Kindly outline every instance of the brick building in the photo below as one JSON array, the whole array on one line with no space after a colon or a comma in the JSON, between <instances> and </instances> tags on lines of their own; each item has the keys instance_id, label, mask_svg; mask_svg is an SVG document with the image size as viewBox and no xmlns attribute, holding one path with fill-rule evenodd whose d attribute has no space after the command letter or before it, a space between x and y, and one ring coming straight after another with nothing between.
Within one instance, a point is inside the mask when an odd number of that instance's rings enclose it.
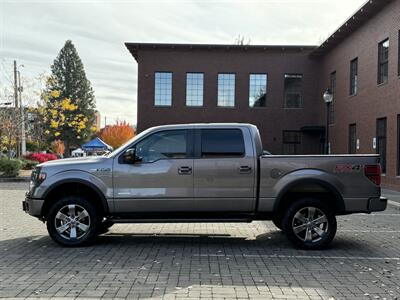
<instances>
[{"instance_id":1,"label":"brick building","mask_svg":"<svg viewBox=\"0 0 400 300\"><path fill-rule=\"evenodd\" d=\"M204 122L247 122L259 126L265 149L275 154L302 154L323 153L326 124L326 105L321 97L328 87L335 97L330 112L330 148L332 153L381 153L384 172L383 185L390 188L400 189L400 16L400 0L369 1L352 16L319 46L223 45L187 44L126 43L127 47L138 63L138 114L137 127L139 132L149 127L162 124Z\"/></svg>"}]
</instances>

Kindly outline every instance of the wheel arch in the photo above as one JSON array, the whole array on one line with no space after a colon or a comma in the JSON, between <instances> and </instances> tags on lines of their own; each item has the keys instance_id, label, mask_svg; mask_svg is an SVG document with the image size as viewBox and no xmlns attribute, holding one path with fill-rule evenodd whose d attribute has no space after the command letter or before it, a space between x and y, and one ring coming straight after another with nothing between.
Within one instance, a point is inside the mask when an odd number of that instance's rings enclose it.
<instances>
[{"instance_id":1,"label":"wheel arch","mask_svg":"<svg viewBox=\"0 0 400 300\"><path fill-rule=\"evenodd\" d=\"M86 180L73 178L68 179L64 179L52 184L46 191L43 195L44 203L42 208L41 215L45 218L52 203L52 199L57 196L78 195L93 196L88 198L101 212L103 215L107 215L109 212L109 208L106 197L104 195L98 187L92 183ZM96 199L101 200L96 202Z\"/></svg>"},{"instance_id":2,"label":"wheel arch","mask_svg":"<svg viewBox=\"0 0 400 300\"><path fill-rule=\"evenodd\" d=\"M335 214L342 214L345 210L345 206L343 198L335 186L323 180L315 178L302 178L289 183L285 186L279 193L276 199L273 210L274 214L278 214L294 201L297 199L307 197L324 198L327 202L334 205ZM296 198L293 200L291 199Z\"/></svg>"}]
</instances>

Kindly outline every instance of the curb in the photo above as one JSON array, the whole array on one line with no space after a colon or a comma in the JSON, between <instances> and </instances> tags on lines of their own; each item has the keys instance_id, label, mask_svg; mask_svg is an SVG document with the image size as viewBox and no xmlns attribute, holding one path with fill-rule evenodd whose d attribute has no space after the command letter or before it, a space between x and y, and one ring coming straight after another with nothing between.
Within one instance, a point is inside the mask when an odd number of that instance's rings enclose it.
<instances>
[{"instance_id":1,"label":"curb","mask_svg":"<svg viewBox=\"0 0 400 300\"><path fill-rule=\"evenodd\" d=\"M22 177L6 178L1 178L0 176L0 182L28 182L30 181L30 177Z\"/></svg>"}]
</instances>

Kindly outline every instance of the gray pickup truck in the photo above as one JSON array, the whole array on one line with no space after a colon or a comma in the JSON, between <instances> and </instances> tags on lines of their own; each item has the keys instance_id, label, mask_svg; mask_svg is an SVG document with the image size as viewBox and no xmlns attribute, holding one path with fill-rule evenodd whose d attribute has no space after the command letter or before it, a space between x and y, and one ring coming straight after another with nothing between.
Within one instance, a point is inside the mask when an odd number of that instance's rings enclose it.
<instances>
[{"instance_id":1,"label":"gray pickup truck","mask_svg":"<svg viewBox=\"0 0 400 300\"><path fill-rule=\"evenodd\" d=\"M270 220L283 231L294 245L306 249L319 249L327 246L334 238L337 226L336 215L386 210L387 200L380 195L380 168L379 155L272 155L263 151L258 128L249 124L189 124L162 126L151 128L141 133L124 145L107 156L56 160L38 165L32 173L30 189L23 204L23 210L47 223L48 233L54 241L65 246L76 246L89 243L96 235L106 232L114 223L153 222L250 222L256 220Z\"/></svg>"}]
</instances>

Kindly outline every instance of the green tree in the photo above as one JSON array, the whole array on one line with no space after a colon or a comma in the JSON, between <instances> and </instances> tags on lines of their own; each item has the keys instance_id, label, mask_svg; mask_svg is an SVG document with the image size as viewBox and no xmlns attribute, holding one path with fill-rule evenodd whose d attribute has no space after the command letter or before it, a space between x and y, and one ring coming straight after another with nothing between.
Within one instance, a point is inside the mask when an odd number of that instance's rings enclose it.
<instances>
[{"instance_id":1,"label":"green tree","mask_svg":"<svg viewBox=\"0 0 400 300\"><path fill-rule=\"evenodd\" d=\"M60 51L51 68L52 73L47 83L45 92L43 96L45 105L45 111L53 112L44 116L44 120L48 127L48 135L50 141L61 139L64 143L65 147L65 156L69 156L70 145L74 144L78 145L87 139L91 134L95 120L95 99L93 90L90 82L86 76L83 64L73 43L68 39L64 46ZM81 124L78 126L74 125Z\"/></svg>"}]
</instances>

